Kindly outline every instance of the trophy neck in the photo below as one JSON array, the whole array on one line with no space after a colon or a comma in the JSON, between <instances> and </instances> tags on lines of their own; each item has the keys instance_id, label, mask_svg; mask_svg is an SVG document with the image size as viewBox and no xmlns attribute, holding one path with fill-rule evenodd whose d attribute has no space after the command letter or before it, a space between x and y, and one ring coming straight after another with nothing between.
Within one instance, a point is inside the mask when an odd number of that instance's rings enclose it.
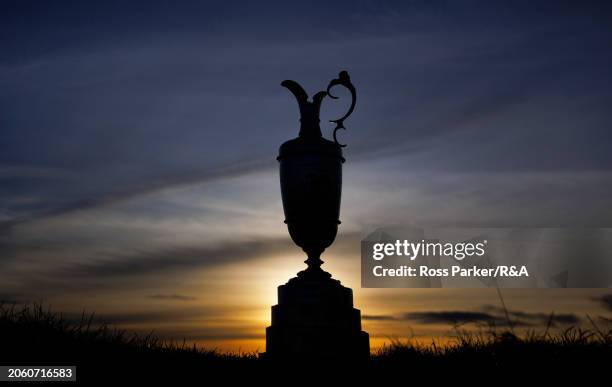
<instances>
[{"instance_id":1,"label":"trophy neck","mask_svg":"<svg viewBox=\"0 0 612 387\"><path fill-rule=\"evenodd\" d=\"M300 126L299 137L311 139L316 138L321 138L322 134L319 123L320 123L319 115L317 110L312 106L307 106L302 109L302 113L300 121L301 125Z\"/></svg>"}]
</instances>

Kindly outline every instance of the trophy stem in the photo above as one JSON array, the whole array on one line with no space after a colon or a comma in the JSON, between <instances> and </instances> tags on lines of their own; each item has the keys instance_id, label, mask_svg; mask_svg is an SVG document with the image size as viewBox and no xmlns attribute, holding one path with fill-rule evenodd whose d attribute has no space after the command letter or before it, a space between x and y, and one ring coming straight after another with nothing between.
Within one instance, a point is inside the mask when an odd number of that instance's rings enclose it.
<instances>
[{"instance_id":1,"label":"trophy stem","mask_svg":"<svg viewBox=\"0 0 612 387\"><path fill-rule=\"evenodd\" d=\"M331 274L321 269L321 265L325 262L320 259L321 253L312 253L312 252L308 254L308 258L304 262L309 266L305 270L298 272L297 276L301 278L304 277L318 277L331 278Z\"/></svg>"},{"instance_id":2,"label":"trophy stem","mask_svg":"<svg viewBox=\"0 0 612 387\"><path fill-rule=\"evenodd\" d=\"M319 269L324 262L320 258L320 254L314 255L309 254L307 259L303 262L308 265L308 269L315 269L313 270Z\"/></svg>"}]
</instances>

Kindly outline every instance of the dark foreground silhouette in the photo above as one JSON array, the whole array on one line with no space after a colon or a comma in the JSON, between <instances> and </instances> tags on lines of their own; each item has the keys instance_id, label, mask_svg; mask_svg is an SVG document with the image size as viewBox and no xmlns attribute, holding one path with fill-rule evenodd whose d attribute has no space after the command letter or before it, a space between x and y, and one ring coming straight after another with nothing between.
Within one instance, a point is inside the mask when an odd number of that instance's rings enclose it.
<instances>
[{"instance_id":1,"label":"dark foreground silhouette","mask_svg":"<svg viewBox=\"0 0 612 387\"><path fill-rule=\"evenodd\" d=\"M226 381L261 381L263 377L280 384L312 378L342 379L432 378L436 380L451 378L482 378L488 375L508 377L537 373L541 376L557 379L573 374L583 377L606 373L612 362L612 330L602 332L595 324L592 331L573 328L554 334L547 332L518 337L508 331L483 334L458 333L456 343L445 347L425 346L397 341L373 354L370 360L361 362L325 361L316 358L272 360L255 353L227 354L160 340L153 335L141 336L113 328L107 324L93 325L93 316L85 316L79 321L68 321L59 315L38 305L20 307L4 304L0 306L0 365L77 365L77 381L95 383L125 380L196 379L204 381L219 377ZM292 379L283 382L287 376Z\"/></svg>"}]
</instances>

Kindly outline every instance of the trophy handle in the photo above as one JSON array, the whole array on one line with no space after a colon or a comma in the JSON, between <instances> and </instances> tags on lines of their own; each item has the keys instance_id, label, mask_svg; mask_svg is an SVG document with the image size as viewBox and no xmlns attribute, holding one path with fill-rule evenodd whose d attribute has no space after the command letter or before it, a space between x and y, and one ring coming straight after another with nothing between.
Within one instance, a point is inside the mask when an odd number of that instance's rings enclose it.
<instances>
[{"instance_id":1,"label":"trophy handle","mask_svg":"<svg viewBox=\"0 0 612 387\"><path fill-rule=\"evenodd\" d=\"M340 118L333 120L329 121L337 125L336 126L333 132L333 138L335 143L341 147L345 147L347 144L340 144L337 139L336 132L340 129L346 130L344 125L344 121L348 116L352 114L356 104L356 91L354 85L351 83L349 75L347 71L340 71L338 78L332 80L327 87L327 94L330 98L335 99L339 99L330 92L331 87L338 85L341 85L345 87L350 91L352 99L351 104L348 110L345 115Z\"/></svg>"},{"instance_id":2,"label":"trophy handle","mask_svg":"<svg viewBox=\"0 0 612 387\"><path fill-rule=\"evenodd\" d=\"M330 122L337 124L333 131L333 141L340 147L345 147L347 144L340 144L337 138L337 132L340 128L346 130L344 124L344 120L350 116L354 110L356 103L356 91L354 86L351 82L349 75L347 71L341 71L336 79L331 80L327 87L326 91L320 91L312 97L312 102L308 102L308 95L301 85L292 80L284 80L281 85L289 90L295 97L299 105L301 120L303 125L300 130L300 136L312 136L321 137L319 125L319 110L323 99L327 96L333 99L339 99L335 96L330 91L334 86L339 85L343 86L349 90L351 94L351 104L348 110L341 118L330 120Z\"/></svg>"}]
</instances>

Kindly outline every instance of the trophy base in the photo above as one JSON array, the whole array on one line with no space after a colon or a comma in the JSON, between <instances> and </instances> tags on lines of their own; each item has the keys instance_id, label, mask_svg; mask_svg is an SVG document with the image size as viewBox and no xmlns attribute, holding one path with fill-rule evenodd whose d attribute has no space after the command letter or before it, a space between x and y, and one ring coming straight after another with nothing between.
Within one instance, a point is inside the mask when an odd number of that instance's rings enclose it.
<instances>
[{"instance_id":1,"label":"trophy base","mask_svg":"<svg viewBox=\"0 0 612 387\"><path fill-rule=\"evenodd\" d=\"M266 357L272 359L311 358L315 360L322 358L331 358L343 360L369 359L369 335L361 329L360 310L353 308L353 295L351 289L343 286L326 272L319 269L315 272L301 275L278 287L278 304L272 307L272 325L266 329Z\"/></svg>"}]
</instances>

